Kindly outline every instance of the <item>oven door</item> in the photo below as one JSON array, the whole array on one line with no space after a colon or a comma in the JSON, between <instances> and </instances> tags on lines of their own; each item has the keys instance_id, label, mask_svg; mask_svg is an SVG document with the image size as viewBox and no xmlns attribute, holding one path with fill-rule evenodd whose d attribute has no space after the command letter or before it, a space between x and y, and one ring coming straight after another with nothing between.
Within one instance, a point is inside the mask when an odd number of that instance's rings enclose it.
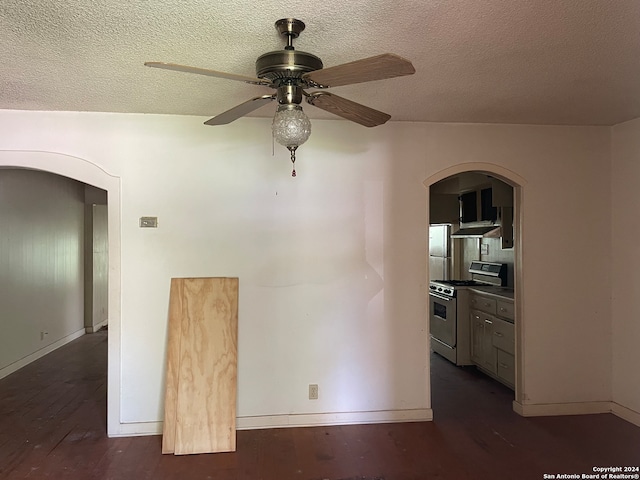
<instances>
[{"instance_id":1,"label":"oven door","mask_svg":"<svg viewBox=\"0 0 640 480\"><path fill-rule=\"evenodd\" d=\"M447 347L452 349L456 347L456 297L449 297L430 292L429 297L430 327L430 333L432 338Z\"/></svg>"}]
</instances>

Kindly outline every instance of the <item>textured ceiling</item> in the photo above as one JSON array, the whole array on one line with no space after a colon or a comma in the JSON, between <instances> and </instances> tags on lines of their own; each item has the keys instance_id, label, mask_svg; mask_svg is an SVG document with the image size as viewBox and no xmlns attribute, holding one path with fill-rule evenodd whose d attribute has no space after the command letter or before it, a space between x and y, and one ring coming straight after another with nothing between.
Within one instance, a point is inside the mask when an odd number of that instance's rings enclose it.
<instances>
[{"instance_id":1,"label":"textured ceiling","mask_svg":"<svg viewBox=\"0 0 640 480\"><path fill-rule=\"evenodd\" d=\"M305 21L307 28L294 43L296 49L319 55L327 67L386 52L396 53L412 61L417 73L411 76L336 88L332 92L391 114L393 120L414 121L597 125L611 125L640 116L640 0L410 0L308 1L236 0L228 2L205 0L1 0L0 11L0 109L91 111L214 115L256 96L270 93L272 89L221 79L143 67L145 61L165 61L253 76L255 59L263 53L284 47L273 25L278 18L295 17ZM338 118L311 106L303 107L311 118ZM252 116L272 116L274 109L271 105L255 111Z\"/></svg>"}]
</instances>

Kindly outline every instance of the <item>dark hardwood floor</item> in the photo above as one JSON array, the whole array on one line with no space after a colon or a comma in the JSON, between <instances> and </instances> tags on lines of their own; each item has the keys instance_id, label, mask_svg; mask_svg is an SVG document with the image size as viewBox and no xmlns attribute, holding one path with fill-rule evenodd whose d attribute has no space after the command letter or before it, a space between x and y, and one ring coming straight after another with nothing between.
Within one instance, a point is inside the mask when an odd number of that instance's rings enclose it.
<instances>
[{"instance_id":1,"label":"dark hardwood floor","mask_svg":"<svg viewBox=\"0 0 640 480\"><path fill-rule=\"evenodd\" d=\"M470 368L457 368L435 354L432 358L434 422L239 431L237 438L237 453L185 456L161 455L161 436L107 439L106 434L106 332L99 332L79 339L0 381L0 478L105 479L164 479L269 480L374 479L397 480L422 479L542 479L544 474L591 474L596 466L640 466L640 429L612 415L534 418L520 418L511 408L513 392Z\"/></svg>"}]
</instances>

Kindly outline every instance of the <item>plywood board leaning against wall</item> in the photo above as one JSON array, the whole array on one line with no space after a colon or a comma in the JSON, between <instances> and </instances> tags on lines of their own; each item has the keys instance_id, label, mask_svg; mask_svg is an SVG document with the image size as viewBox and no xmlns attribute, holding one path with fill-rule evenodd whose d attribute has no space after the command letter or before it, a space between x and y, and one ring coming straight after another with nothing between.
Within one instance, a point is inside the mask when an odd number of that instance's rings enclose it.
<instances>
[{"instance_id":1,"label":"plywood board leaning against wall","mask_svg":"<svg viewBox=\"0 0 640 480\"><path fill-rule=\"evenodd\" d=\"M237 344L238 299L238 278L173 278L171 282L170 296L165 406L162 452L176 455L235 451L236 444Z\"/></svg>"}]
</instances>

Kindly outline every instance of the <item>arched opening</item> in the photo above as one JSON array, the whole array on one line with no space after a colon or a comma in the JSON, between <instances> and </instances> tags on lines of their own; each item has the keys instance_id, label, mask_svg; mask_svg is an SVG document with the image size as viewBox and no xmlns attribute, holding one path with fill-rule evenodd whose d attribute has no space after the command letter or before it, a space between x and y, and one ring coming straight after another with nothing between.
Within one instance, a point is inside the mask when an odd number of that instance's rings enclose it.
<instances>
[{"instance_id":1,"label":"arched opening","mask_svg":"<svg viewBox=\"0 0 640 480\"><path fill-rule=\"evenodd\" d=\"M448 222L452 215L441 217L442 207L456 210L455 219L450 222L451 226L448 232L460 232L461 237L455 240L456 244L451 255L448 274L450 279L470 279L476 277L468 272L471 260L506 263L510 270L504 295L513 299L513 324L511 328L514 336L512 357L506 350L494 350L490 339L485 343L485 350L490 349L492 354L488 361L495 362L495 369L486 368L476 356L472 358L474 348L483 343L478 341L481 334L473 331L472 317L473 305L468 306L466 302L477 302L473 294L460 295L460 300L466 303L460 310L468 318L463 318L463 322L467 322L458 333L464 335L462 349L468 360L460 363L473 366L460 368L476 368L513 389L514 406L521 403L524 390L525 374L523 367L525 319L523 315L523 305L524 299L522 258L523 230L523 197L525 180L513 172L497 165L477 162L456 165L435 173L423 182L427 190L429 224ZM503 187L497 190L510 192L510 204L503 199L496 208L498 217L483 218L484 201L483 190ZM478 223L469 222L469 218L462 219L460 203L461 194L471 195L473 209L477 208ZM477 231L460 229L461 219L464 226L489 225L495 224L501 227L497 230L485 229L488 235L499 237L483 240L481 228ZM501 366L508 370L509 361L513 362L513 381L506 381L498 374ZM502 337L502 333L491 330L488 335L496 335L496 345ZM433 299L430 294L428 318L432 316ZM434 276L427 264L427 276L433 280ZM486 316L483 321L492 324L493 316ZM430 390L433 399L433 380L430 376ZM430 321L429 344L433 342ZM441 274L441 269L432 266L431 270ZM475 259L469 251L478 253ZM429 349L440 353L441 348ZM430 358L429 364L432 375L432 363ZM488 296L500 300L500 296ZM497 306L504 305L508 308L508 302ZM497 354L504 355L498 360ZM488 292L497 293L490 288ZM471 235L466 240L465 234ZM447 195L440 194L446 190ZM440 328L434 324L434 329Z\"/></svg>"},{"instance_id":2,"label":"arched opening","mask_svg":"<svg viewBox=\"0 0 640 480\"><path fill-rule=\"evenodd\" d=\"M72 179L97 188L106 191L109 205L107 217L108 239L108 310L109 314L108 363L107 433L111 435L118 434L120 430L120 327L121 323L120 246L120 179L108 173L96 165L84 159L59 153L35 151L0 151L0 168L9 168L38 170L51 173Z\"/></svg>"}]
</instances>

